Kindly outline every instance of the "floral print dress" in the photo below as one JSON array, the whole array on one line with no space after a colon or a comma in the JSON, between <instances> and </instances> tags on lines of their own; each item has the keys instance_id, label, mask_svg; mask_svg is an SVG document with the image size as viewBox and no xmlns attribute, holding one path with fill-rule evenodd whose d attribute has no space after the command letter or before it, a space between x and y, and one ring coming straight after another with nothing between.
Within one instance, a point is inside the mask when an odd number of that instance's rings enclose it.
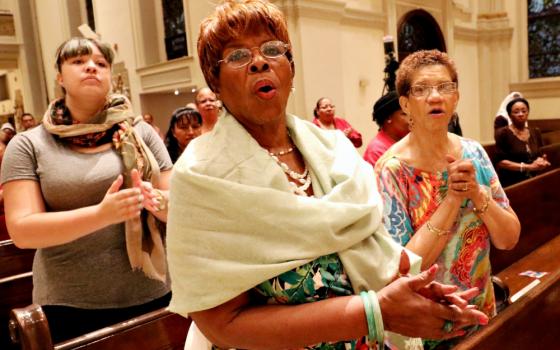
<instances>
[{"instance_id":1,"label":"floral print dress","mask_svg":"<svg viewBox=\"0 0 560 350\"><path fill-rule=\"evenodd\" d=\"M300 304L318 301L332 297L347 296L354 294L352 287L349 280L344 272L342 264L337 254L335 253L317 259L262 283L254 289L260 295L265 298L268 304ZM333 343L323 343L303 348L306 350L366 350L369 348L364 343L364 339Z\"/></svg>"},{"instance_id":2,"label":"floral print dress","mask_svg":"<svg viewBox=\"0 0 560 350\"><path fill-rule=\"evenodd\" d=\"M389 150L378 162L375 169L378 176L379 189L384 202L384 223L388 231L396 241L405 246L418 229L428 221L448 192L447 180L448 176L447 171L434 173L415 168L400 160ZM451 229L452 233L448 243L436 261L440 268L435 279L443 283L457 285L462 291L477 286L481 293L470 301L490 317L495 316L495 302L491 276L491 271L489 255L490 249L490 239L488 230L481 219L474 213L472 200L465 200L462 204L455 222ZM474 141L461 138L462 159L471 159L475 168L477 182L487 190L497 204L504 208L508 207L509 203L490 160L481 145ZM432 348L443 342L429 342L424 343L426 348Z\"/></svg>"}]
</instances>

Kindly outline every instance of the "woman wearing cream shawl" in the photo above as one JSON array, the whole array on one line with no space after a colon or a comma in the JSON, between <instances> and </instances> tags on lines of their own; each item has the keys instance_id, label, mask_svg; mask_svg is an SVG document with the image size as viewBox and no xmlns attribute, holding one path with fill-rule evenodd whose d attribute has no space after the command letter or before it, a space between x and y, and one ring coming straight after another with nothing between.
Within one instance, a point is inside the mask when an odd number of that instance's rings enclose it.
<instances>
[{"instance_id":1,"label":"woman wearing cream shawl","mask_svg":"<svg viewBox=\"0 0 560 350\"><path fill-rule=\"evenodd\" d=\"M201 24L198 53L206 81L224 103L226 112L212 131L194 140L178 160L171 181L168 229L168 259L173 291L171 310L192 318L200 330L191 328L186 348L299 349L357 349L375 345L370 325L412 337L450 337L461 333L460 327L478 323L479 312L467 307L467 301L477 290L456 296L454 287L432 283L437 266L415 277L405 276L409 269L407 254L391 241L381 222L381 209L371 167L362 160L342 133L324 131L285 112L293 81L294 65L284 17L276 7L263 0L226 1ZM369 290L377 290L380 311L374 321L365 305L369 300L355 294ZM419 348L417 339L400 339L400 348ZM455 322L455 329L442 329L447 319ZM413 270L419 260L411 257ZM452 304L433 302L445 299Z\"/></svg>"}]
</instances>

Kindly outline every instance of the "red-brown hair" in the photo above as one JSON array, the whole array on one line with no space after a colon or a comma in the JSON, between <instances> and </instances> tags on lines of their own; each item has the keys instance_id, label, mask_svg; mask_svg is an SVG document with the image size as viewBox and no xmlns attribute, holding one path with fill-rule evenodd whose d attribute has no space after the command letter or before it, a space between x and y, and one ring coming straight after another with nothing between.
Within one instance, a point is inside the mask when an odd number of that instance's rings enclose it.
<instances>
[{"instance_id":1,"label":"red-brown hair","mask_svg":"<svg viewBox=\"0 0 560 350\"><path fill-rule=\"evenodd\" d=\"M215 12L203 20L200 27L200 32L197 44L198 54L201 68L206 81L211 90L219 93L219 80L220 68L217 62L222 59L223 50L227 43L238 38L243 35L267 31L277 39L289 45L286 55L293 68L293 64L290 39L288 34L286 21L282 12L274 5L265 0L226 0L216 8Z\"/></svg>"},{"instance_id":2,"label":"red-brown hair","mask_svg":"<svg viewBox=\"0 0 560 350\"><path fill-rule=\"evenodd\" d=\"M454 61L445 53L438 50L421 50L413 53L406 57L401 63L397 73L396 82L396 86L399 96L407 96L411 86L412 77L417 70L426 66L437 65L441 65L446 67L450 75L453 82L458 83L458 77L456 67Z\"/></svg>"}]
</instances>

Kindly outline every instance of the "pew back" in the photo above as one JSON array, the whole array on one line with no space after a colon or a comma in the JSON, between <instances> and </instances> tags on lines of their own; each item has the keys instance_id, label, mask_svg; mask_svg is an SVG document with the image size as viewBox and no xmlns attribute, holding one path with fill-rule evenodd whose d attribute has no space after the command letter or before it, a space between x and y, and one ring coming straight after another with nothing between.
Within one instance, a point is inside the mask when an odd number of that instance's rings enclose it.
<instances>
[{"instance_id":1,"label":"pew back","mask_svg":"<svg viewBox=\"0 0 560 350\"><path fill-rule=\"evenodd\" d=\"M483 148L484 148L489 157L492 162L493 166L496 167L495 161L496 157L496 146L494 142L489 142L491 143L487 143L483 144Z\"/></svg>"},{"instance_id":2,"label":"pew back","mask_svg":"<svg viewBox=\"0 0 560 350\"><path fill-rule=\"evenodd\" d=\"M522 349L553 349L558 348L558 336L556 332L560 311L560 270L556 270L550 277L529 292L522 298L508 307L496 317L492 319L488 325L464 340L453 349L458 350L468 350L472 349L481 350L507 349L511 350Z\"/></svg>"},{"instance_id":3,"label":"pew back","mask_svg":"<svg viewBox=\"0 0 560 350\"><path fill-rule=\"evenodd\" d=\"M455 349L462 350L481 349L549 349L558 348L558 338L555 331L560 314L560 265L557 260L560 253L560 215L557 215L560 193L560 168L509 187L506 191L512 207L516 211L522 226L520 239L516 247L510 251L491 250L491 261L494 273L506 284L510 291L510 297L515 295L517 300L503 310L486 326L464 340ZM520 274L529 270L549 273L537 279Z\"/></svg>"},{"instance_id":4,"label":"pew back","mask_svg":"<svg viewBox=\"0 0 560 350\"><path fill-rule=\"evenodd\" d=\"M505 251L492 248L490 256L493 273L496 274L528 254L560 233L560 217L557 213L560 200L560 169L556 169L508 187L505 190L511 206L518 216L521 223L521 232L518 244L513 250Z\"/></svg>"},{"instance_id":5,"label":"pew back","mask_svg":"<svg viewBox=\"0 0 560 350\"><path fill-rule=\"evenodd\" d=\"M560 168L560 141L557 143L555 143L547 145L541 148L542 152L546 155L548 160L551 164L551 169Z\"/></svg>"},{"instance_id":6,"label":"pew back","mask_svg":"<svg viewBox=\"0 0 560 350\"><path fill-rule=\"evenodd\" d=\"M187 319L164 308L143 315L84 335L58 344L53 345L55 350L80 349L96 350L113 349L152 349L183 350L186 336L191 320ZM13 332L21 345L21 350L53 350L53 346L48 328L48 323L40 306L34 304L25 308L13 310L11 319Z\"/></svg>"},{"instance_id":7,"label":"pew back","mask_svg":"<svg viewBox=\"0 0 560 350\"><path fill-rule=\"evenodd\" d=\"M0 349L11 349L11 345L8 334L8 322L10 310L17 307L21 307L32 303L32 264L35 249L19 249L10 240L0 241L0 341Z\"/></svg>"},{"instance_id":8,"label":"pew back","mask_svg":"<svg viewBox=\"0 0 560 350\"><path fill-rule=\"evenodd\" d=\"M550 119L536 119L530 118L528 121L529 126L539 128L541 131L541 133L546 133L555 131L560 130L560 118Z\"/></svg>"},{"instance_id":9,"label":"pew back","mask_svg":"<svg viewBox=\"0 0 560 350\"><path fill-rule=\"evenodd\" d=\"M556 130L558 131L553 131L545 133L542 133L542 139L543 145L548 145L558 143L560 143L560 130Z\"/></svg>"},{"instance_id":10,"label":"pew back","mask_svg":"<svg viewBox=\"0 0 560 350\"><path fill-rule=\"evenodd\" d=\"M16 247L11 240L0 241L0 279L3 278L31 271L35 249L21 249Z\"/></svg>"}]
</instances>

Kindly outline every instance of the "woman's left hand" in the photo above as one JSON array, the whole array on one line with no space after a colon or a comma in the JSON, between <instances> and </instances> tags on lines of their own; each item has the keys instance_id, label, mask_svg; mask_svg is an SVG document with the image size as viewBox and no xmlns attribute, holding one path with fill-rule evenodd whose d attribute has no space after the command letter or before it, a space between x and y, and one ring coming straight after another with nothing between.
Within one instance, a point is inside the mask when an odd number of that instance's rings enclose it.
<instances>
[{"instance_id":1,"label":"woman's left hand","mask_svg":"<svg viewBox=\"0 0 560 350\"><path fill-rule=\"evenodd\" d=\"M480 293L479 292L478 288L473 288L457 293L458 287L453 285L447 285L434 281L418 291L418 293L433 301L451 305L455 305L461 309L468 307L468 301ZM399 265L399 270L393 281L401 277L409 277L410 267L410 260L406 250L402 249Z\"/></svg>"},{"instance_id":2,"label":"woman's left hand","mask_svg":"<svg viewBox=\"0 0 560 350\"><path fill-rule=\"evenodd\" d=\"M131 176L133 184L133 186L141 190L141 192L144 198L142 204L145 209L153 213L166 209L166 199L162 193L154 189L151 183L146 181L142 181L141 177L137 169L133 169L131 172Z\"/></svg>"},{"instance_id":3,"label":"woman's left hand","mask_svg":"<svg viewBox=\"0 0 560 350\"><path fill-rule=\"evenodd\" d=\"M449 193L463 199L470 199L472 200L476 198L480 195L480 190L479 185L476 179L476 171L471 159L458 159L449 154L446 157L448 164L447 168L448 172L448 185Z\"/></svg>"}]
</instances>

